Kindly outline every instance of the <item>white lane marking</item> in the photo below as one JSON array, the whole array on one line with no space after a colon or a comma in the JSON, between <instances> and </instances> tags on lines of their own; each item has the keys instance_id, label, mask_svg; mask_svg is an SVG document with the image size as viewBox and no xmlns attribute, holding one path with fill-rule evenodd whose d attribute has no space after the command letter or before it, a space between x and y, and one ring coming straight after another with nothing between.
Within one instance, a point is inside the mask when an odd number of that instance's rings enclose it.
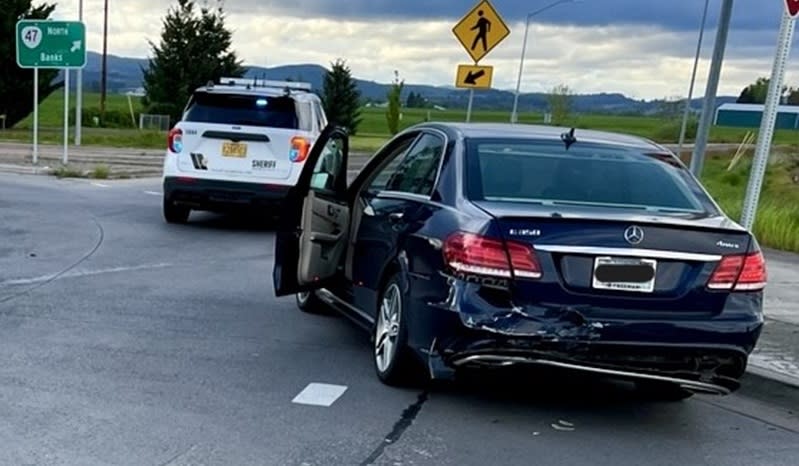
<instances>
[{"instance_id":1,"label":"white lane marking","mask_svg":"<svg viewBox=\"0 0 799 466\"><path fill-rule=\"evenodd\" d=\"M94 186L104 188L108 188L111 186L109 185L101 183L93 182L91 184Z\"/></svg>"},{"instance_id":2,"label":"white lane marking","mask_svg":"<svg viewBox=\"0 0 799 466\"><path fill-rule=\"evenodd\" d=\"M160 192L154 191L144 191L145 194L155 196L160 196L164 195Z\"/></svg>"},{"instance_id":3,"label":"white lane marking","mask_svg":"<svg viewBox=\"0 0 799 466\"><path fill-rule=\"evenodd\" d=\"M329 407L339 398L344 394L348 387L347 386L335 385L320 383L310 383L307 387L300 392L292 401L292 403L316 406Z\"/></svg>"},{"instance_id":4,"label":"white lane marking","mask_svg":"<svg viewBox=\"0 0 799 466\"><path fill-rule=\"evenodd\" d=\"M76 278L113 273L142 270L170 267L173 264L164 263L156 264L133 266L111 268L94 270L80 271L74 271L64 274L59 278ZM38 277L0 281L0 286L25 285L31 285L49 281L56 276L51 274Z\"/></svg>"}]
</instances>

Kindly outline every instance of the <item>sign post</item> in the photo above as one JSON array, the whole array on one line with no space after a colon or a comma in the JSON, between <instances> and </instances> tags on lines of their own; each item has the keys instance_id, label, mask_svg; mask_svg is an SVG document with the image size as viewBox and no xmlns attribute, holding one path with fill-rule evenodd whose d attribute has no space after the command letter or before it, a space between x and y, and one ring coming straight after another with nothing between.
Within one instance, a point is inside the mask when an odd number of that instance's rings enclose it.
<instances>
[{"instance_id":1,"label":"sign post","mask_svg":"<svg viewBox=\"0 0 799 466\"><path fill-rule=\"evenodd\" d=\"M33 131L33 163L34 165L38 164L38 125L39 117L38 119L39 97L39 89L38 68L34 68L34 85L33 110L34 114Z\"/></svg>"},{"instance_id":2,"label":"sign post","mask_svg":"<svg viewBox=\"0 0 799 466\"><path fill-rule=\"evenodd\" d=\"M64 149L63 161L66 165L68 160L69 96L69 70L74 69L82 69L86 64L87 59L86 40L86 29L84 23L76 21L21 20L16 24L16 57L18 66L22 68L29 68L34 70L34 112L33 159L34 163L38 163L38 72L39 68L50 69L61 69L65 71Z\"/></svg>"},{"instance_id":3,"label":"sign post","mask_svg":"<svg viewBox=\"0 0 799 466\"><path fill-rule=\"evenodd\" d=\"M745 197L741 221L742 225L748 229L752 229L754 225L763 181L766 171L773 139L787 63L791 48L795 27L796 19L799 15L799 0L785 0L787 8L782 18L774 63L764 110L750 178Z\"/></svg>"},{"instance_id":4,"label":"sign post","mask_svg":"<svg viewBox=\"0 0 799 466\"><path fill-rule=\"evenodd\" d=\"M490 89L493 78L493 66L480 66L479 62L511 33L509 28L493 6L488 0L480 0L453 28L453 33L474 62L474 65L459 65L456 76L456 87L470 89L469 100L467 110L466 121L470 123L475 89Z\"/></svg>"}]
</instances>

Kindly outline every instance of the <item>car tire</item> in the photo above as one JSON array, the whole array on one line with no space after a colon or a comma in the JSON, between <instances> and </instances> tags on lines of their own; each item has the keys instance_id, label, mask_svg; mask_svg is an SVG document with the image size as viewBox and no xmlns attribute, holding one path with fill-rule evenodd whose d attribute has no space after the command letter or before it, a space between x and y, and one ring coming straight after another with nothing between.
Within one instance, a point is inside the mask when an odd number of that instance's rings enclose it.
<instances>
[{"instance_id":1,"label":"car tire","mask_svg":"<svg viewBox=\"0 0 799 466\"><path fill-rule=\"evenodd\" d=\"M645 399L653 401L678 402L692 397L694 393L688 390L683 389L678 385L673 383L653 381L640 381L636 383L636 388L639 394Z\"/></svg>"},{"instance_id":2,"label":"car tire","mask_svg":"<svg viewBox=\"0 0 799 466\"><path fill-rule=\"evenodd\" d=\"M191 209L187 207L177 205L169 199L164 198L163 203L163 215L166 222L174 224L183 224L187 223L191 212Z\"/></svg>"},{"instance_id":3,"label":"car tire","mask_svg":"<svg viewBox=\"0 0 799 466\"><path fill-rule=\"evenodd\" d=\"M373 359L376 372L378 377L384 384L392 386L407 386L414 385L421 381L421 372L418 362L407 344L408 338L407 316L401 281L399 275L393 275L385 284L380 294L375 322L373 337Z\"/></svg>"},{"instance_id":4,"label":"car tire","mask_svg":"<svg viewBox=\"0 0 799 466\"><path fill-rule=\"evenodd\" d=\"M326 303L319 299L314 292L309 291L297 293L295 296L297 306L302 312L310 314L321 315L331 315L333 312L332 308Z\"/></svg>"}]
</instances>

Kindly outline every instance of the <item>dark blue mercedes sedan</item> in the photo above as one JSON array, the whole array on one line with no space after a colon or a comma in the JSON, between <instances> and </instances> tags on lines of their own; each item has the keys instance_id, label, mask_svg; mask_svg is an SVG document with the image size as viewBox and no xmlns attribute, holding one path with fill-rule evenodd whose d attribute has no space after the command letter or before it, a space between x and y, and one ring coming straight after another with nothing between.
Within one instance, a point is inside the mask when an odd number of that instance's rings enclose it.
<instances>
[{"instance_id":1,"label":"dark blue mercedes sedan","mask_svg":"<svg viewBox=\"0 0 799 466\"><path fill-rule=\"evenodd\" d=\"M559 368L632 381L644 392L665 399L684 399L694 393L728 394L736 390L762 329L766 272L764 258L754 236L727 216L674 154L651 141L613 133L523 125L424 123L401 132L374 155L352 181L348 182L348 136L345 130L329 126L317 140L295 188L291 191L278 233L275 251L274 285L277 296L295 295L300 309L314 313L340 311L372 334L376 375L386 384L403 384L421 378L451 378L459 369L529 365Z\"/></svg>"}]
</instances>

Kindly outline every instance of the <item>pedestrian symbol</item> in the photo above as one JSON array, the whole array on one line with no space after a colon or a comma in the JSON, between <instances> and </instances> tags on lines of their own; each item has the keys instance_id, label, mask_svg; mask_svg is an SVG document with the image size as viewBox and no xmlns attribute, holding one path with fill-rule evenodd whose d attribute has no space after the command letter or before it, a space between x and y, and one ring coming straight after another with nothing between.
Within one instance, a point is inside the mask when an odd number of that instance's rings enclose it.
<instances>
[{"instance_id":1,"label":"pedestrian symbol","mask_svg":"<svg viewBox=\"0 0 799 466\"><path fill-rule=\"evenodd\" d=\"M461 20L452 30L455 35L472 58L477 63L510 34L510 30L488 0L482 0L469 12Z\"/></svg>"},{"instance_id":2,"label":"pedestrian symbol","mask_svg":"<svg viewBox=\"0 0 799 466\"><path fill-rule=\"evenodd\" d=\"M478 13L479 19L476 25L471 28L473 30L478 30L471 48L474 51L480 41L482 41L483 49L484 52L488 50L487 39L487 35L490 30L491 26L491 22L485 18L483 10L479 10Z\"/></svg>"}]
</instances>

